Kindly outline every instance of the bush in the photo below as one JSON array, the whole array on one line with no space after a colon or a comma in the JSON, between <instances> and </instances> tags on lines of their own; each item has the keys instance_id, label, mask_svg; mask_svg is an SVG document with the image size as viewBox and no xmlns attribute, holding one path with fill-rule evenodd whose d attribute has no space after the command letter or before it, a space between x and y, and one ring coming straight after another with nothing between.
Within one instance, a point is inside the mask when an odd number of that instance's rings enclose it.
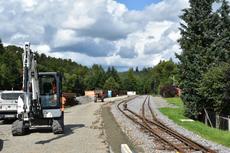
<instances>
[{"instance_id":1,"label":"bush","mask_svg":"<svg viewBox=\"0 0 230 153\"><path fill-rule=\"evenodd\" d=\"M161 87L160 90L160 95L163 97L167 98L171 97L175 97L176 96L178 92L176 87L174 86L169 85L167 86Z\"/></svg>"},{"instance_id":2,"label":"bush","mask_svg":"<svg viewBox=\"0 0 230 153\"><path fill-rule=\"evenodd\" d=\"M204 74L200 84L200 88L198 89L199 93L200 94L204 96L205 100L205 106L206 108L219 114L226 113L228 113L230 105L229 102L229 90L230 78L229 74L230 66L229 64L221 64L221 65L213 67L212 68L208 70L208 72Z\"/></svg>"}]
</instances>

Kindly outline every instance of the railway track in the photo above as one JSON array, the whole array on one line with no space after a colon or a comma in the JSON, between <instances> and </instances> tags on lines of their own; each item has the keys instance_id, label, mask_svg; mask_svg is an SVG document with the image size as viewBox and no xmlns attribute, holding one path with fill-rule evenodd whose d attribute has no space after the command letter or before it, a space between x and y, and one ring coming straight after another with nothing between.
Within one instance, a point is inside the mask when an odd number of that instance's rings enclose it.
<instances>
[{"instance_id":1,"label":"railway track","mask_svg":"<svg viewBox=\"0 0 230 153\"><path fill-rule=\"evenodd\" d=\"M150 136L155 138L161 146L161 150L176 151L176 152L185 153L195 152L210 153L216 153L215 151L208 148L199 144L199 143L195 142L190 139L185 137L177 132L164 125L164 124L157 120L152 110L150 103L150 96L146 96L145 100L143 101L141 111L141 115L138 114L128 108L128 104L132 99L137 98L128 99L119 103L117 106L120 111L128 118L138 125L147 132L148 132ZM147 112L149 116L147 118Z\"/></svg>"}]
</instances>

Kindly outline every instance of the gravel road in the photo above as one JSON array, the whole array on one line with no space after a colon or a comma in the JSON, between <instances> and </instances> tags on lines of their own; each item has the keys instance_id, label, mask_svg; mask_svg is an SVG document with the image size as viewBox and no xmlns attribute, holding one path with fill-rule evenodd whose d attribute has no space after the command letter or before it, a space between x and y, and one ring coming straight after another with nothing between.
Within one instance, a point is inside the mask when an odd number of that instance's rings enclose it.
<instances>
[{"instance_id":1,"label":"gravel road","mask_svg":"<svg viewBox=\"0 0 230 153\"><path fill-rule=\"evenodd\" d=\"M4 124L0 122L0 152L5 153L104 153L108 152L108 146L106 143L105 138L101 125L100 108L103 103L97 103L91 102L83 105L79 105L69 108L65 110L65 134L59 135L54 135L50 129L51 128L42 128L32 129L31 133L27 135L23 136L13 137L11 134L11 124Z\"/></svg>"}]
</instances>

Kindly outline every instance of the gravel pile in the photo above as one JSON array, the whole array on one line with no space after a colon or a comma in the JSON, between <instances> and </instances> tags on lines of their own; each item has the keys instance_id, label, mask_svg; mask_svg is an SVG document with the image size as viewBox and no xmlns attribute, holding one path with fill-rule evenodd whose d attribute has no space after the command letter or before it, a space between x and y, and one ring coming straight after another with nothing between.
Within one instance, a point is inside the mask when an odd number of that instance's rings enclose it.
<instances>
[{"instance_id":1,"label":"gravel pile","mask_svg":"<svg viewBox=\"0 0 230 153\"><path fill-rule=\"evenodd\" d=\"M90 96L78 96L80 97L76 97L76 99L79 103L80 104L84 104L92 102L94 102L94 97ZM120 100L125 98L128 96L124 95L126 96L120 96L116 97L106 98L103 100L106 102L110 102ZM99 103L101 103L101 102L99 99Z\"/></svg>"},{"instance_id":2,"label":"gravel pile","mask_svg":"<svg viewBox=\"0 0 230 153\"><path fill-rule=\"evenodd\" d=\"M230 152L230 148L228 148L218 144L212 142L204 139L199 136L200 135L195 134L192 132L187 130L180 126L179 126L176 124L171 120L167 117L162 114L158 109L158 108L163 107L166 107L167 105L167 104L164 106L163 102L164 103L168 103L161 98L157 97L151 97L151 101L154 101L151 104L151 106L156 115L156 117L164 123L169 127L175 130L179 133L201 144L212 149L213 150L215 150L220 153L228 153Z\"/></svg>"},{"instance_id":3,"label":"gravel pile","mask_svg":"<svg viewBox=\"0 0 230 153\"><path fill-rule=\"evenodd\" d=\"M85 96L78 96L80 97L76 97L76 99L79 103L80 104L85 104L93 101L93 97Z\"/></svg>"}]
</instances>

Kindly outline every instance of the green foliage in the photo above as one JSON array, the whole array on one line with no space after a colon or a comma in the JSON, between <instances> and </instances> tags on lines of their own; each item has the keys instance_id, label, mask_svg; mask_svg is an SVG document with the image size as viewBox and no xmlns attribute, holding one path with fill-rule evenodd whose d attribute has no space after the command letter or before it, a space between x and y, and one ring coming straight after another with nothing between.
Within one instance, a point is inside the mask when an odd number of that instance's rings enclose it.
<instances>
[{"instance_id":1,"label":"green foliage","mask_svg":"<svg viewBox=\"0 0 230 153\"><path fill-rule=\"evenodd\" d=\"M226 85L230 84L230 82L229 78L226 77L227 73L230 69L230 65L228 64L222 64L219 66L213 67L206 72L203 76L202 80L201 81L200 88L198 89L199 93L205 97L205 108L213 111L219 114L223 113L226 114L230 112L230 105L229 101L225 100L227 97L226 98L228 88Z\"/></svg>"},{"instance_id":2,"label":"green foliage","mask_svg":"<svg viewBox=\"0 0 230 153\"><path fill-rule=\"evenodd\" d=\"M11 90L12 88L16 90L20 90L22 87L22 57L23 49L19 47L11 45L5 47L4 48L0 40L0 90ZM76 63L69 60L63 59L59 59L47 56L44 54L39 55L38 53L35 53L38 63L38 70L46 72L47 71L56 71L61 72L64 74L63 85L63 91L68 92L75 92L80 89L76 88L77 81L78 76L84 77L87 73L88 72L88 68ZM82 78L81 80L81 88L81 95L84 87L82 84Z\"/></svg>"},{"instance_id":3,"label":"green foliage","mask_svg":"<svg viewBox=\"0 0 230 153\"><path fill-rule=\"evenodd\" d=\"M121 81L121 80L116 69L112 66L113 67L108 67L106 74L106 78L109 79L107 78L113 77L115 80L119 85L120 87Z\"/></svg>"},{"instance_id":4,"label":"green foliage","mask_svg":"<svg viewBox=\"0 0 230 153\"><path fill-rule=\"evenodd\" d=\"M160 89L161 88L165 86L173 85L177 85L178 84L177 82L178 74L177 65L170 60L171 61L161 61L158 65L153 68L151 73L152 75L151 77L153 78L152 83L154 87L155 93L159 93Z\"/></svg>"},{"instance_id":5,"label":"green foliage","mask_svg":"<svg viewBox=\"0 0 230 153\"><path fill-rule=\"evenodd\" d=\"M178 40L182 49L182 54L177 56L180 61L179 68L180 80L180 87L183 89L182 98L185 104L185 112L186 116L191 117L195 117L201 112L204 107L208 105L206 98L199 90L201 88L203 79L203 74L207 72L209 68L211 68L216 65L222 62L229 62L230 53L229 42L230 39L229 34L229 14L228 12L229 8L226 2L227 1L223 1L222 7L217 12L213 12L212 7L214 0L190 0L190 8L183 10L183 14L180 18L184 21L181 25L180 29L182 37Z\"/></svg>"},{"instance_id":6,"label":"green foliage","mask_svg":"<svg viewBox=\"0 0 230 153\"><path fill-rule=\"evenodd\" d=\"M132 68L131 70L130 68L128 72L119 73L119 75L122 81L122 86L120 87L124 90L133 90L137 91L138 94L153 94L151 93L159 94L160 89L162 86L171 85L175 85L175 87L178 83L178 73L177 64L173 63L172 60L168 60L170 61L162 61L157 65L152 68L143 68L143 70L139 71L137 66L135 72Z\"/></svg>"},{"instance_id":7,"label":"green foliage","mask_svg":"<svg viewBox=\"0 0 230 153\"><path fill-rule=\"evenodd\" d=\"M84 81L84 79L82 75L78 75L75 79L73 92L74 92L78 95L76 96L84 95L85 86Z\"/></svg>"},{"instance_id":8,"label":"green foliage","mask_svg":"<svg viewBox=\"0 0 230 153\"><path fill-rule=\"evenodd\" d=\"M118 92L119 88L120 88L119 85L113 77L112 76L108 78L105 82L104 86L104 90L112 90L114 92Z\"/></svg>"},{"instance_id":9,"label":"green foliage","mask_svg":"<svg viewBox=\"0 0 230 153\"><path fill-rule=\"evenodd\" d=\"M79 95L83 95L84 93L85 88L83 79L87 74L89 70L88 68L77 63L69 59L63 59L51 57L44 54L38 55L40 54L36 54L37 59L38 63L38 69L40 72L55 71L60 72L64 75L63 82L63 91L66 92L71 92L76 93Z\"/></svg>"},{"instance_id":10,"label":"green foliage","mask_svg":"<svg viewBox=\"0 0 230 153\"><path fill-rule=\"evenodd\" d=\"M73 92L78 94L76 95L83 95L85 90L104 89L106 90L111 89L116 91L124 93L129 90L136 91L140 94L147 94L152 93L158 89L161 82L162 86L163 85L169 82L172 83L172 76L176 75L176 65L172 61L166 62L162 62L154 68L145 68L141 71L136 66L135 72L132 68L128 72L122 73L118 73L114 67L109 67L106 73L103 68L99 65L93 65L92 68L88 68L77 63L69 59L63 59L51 57L44 54L39 54L35 52L35 54L38 64L38 71L43 72L52 71L56 71L60 72L64 75L63 82L63 92ZM22 57L23 49L19 47L13 46L6 46L0 54L0 90L10 89L12 88L17 89L21 89L22 79Z\"/></svg>"},{"instance_id":11,"label":"green foliage","mask_svg":"<svg viewBox=\"0 0 230 153\"><path fill-rule=\"evenodd\" d=\"M106 79L104 70L100 65L94 64L89 72L86 77L84 81L85 85L86 85L86 89L91 90L98 89L102 89L104 85L105 79Z\"/></svg>"},{"instance_id":12,"label":"green foliage","mask_svg":"<svg viewBox=\"0 0 230 153\"><path fill-rule=\"evenodd\" d=\"M129 69L127 76L123 81L123 86L125 90L130 91L136 91L137 89L137 80L135 76L134 75L133 69Z\"/></svg>"},{"instance_id":13,"label":"green foliage","mask_svg":"<svg viewBox=\"0 0 230 153\"><path fill-rule=\"evenodd\" d=\"M0 90L6 90L17 89L21 89L21 81L22 77L21 66L22 60L21 56L19 59L19 54L21 54L21 48L20 48L13 46L9 46L4 48L0 54Z\"/></svg>"}]
</instances>

